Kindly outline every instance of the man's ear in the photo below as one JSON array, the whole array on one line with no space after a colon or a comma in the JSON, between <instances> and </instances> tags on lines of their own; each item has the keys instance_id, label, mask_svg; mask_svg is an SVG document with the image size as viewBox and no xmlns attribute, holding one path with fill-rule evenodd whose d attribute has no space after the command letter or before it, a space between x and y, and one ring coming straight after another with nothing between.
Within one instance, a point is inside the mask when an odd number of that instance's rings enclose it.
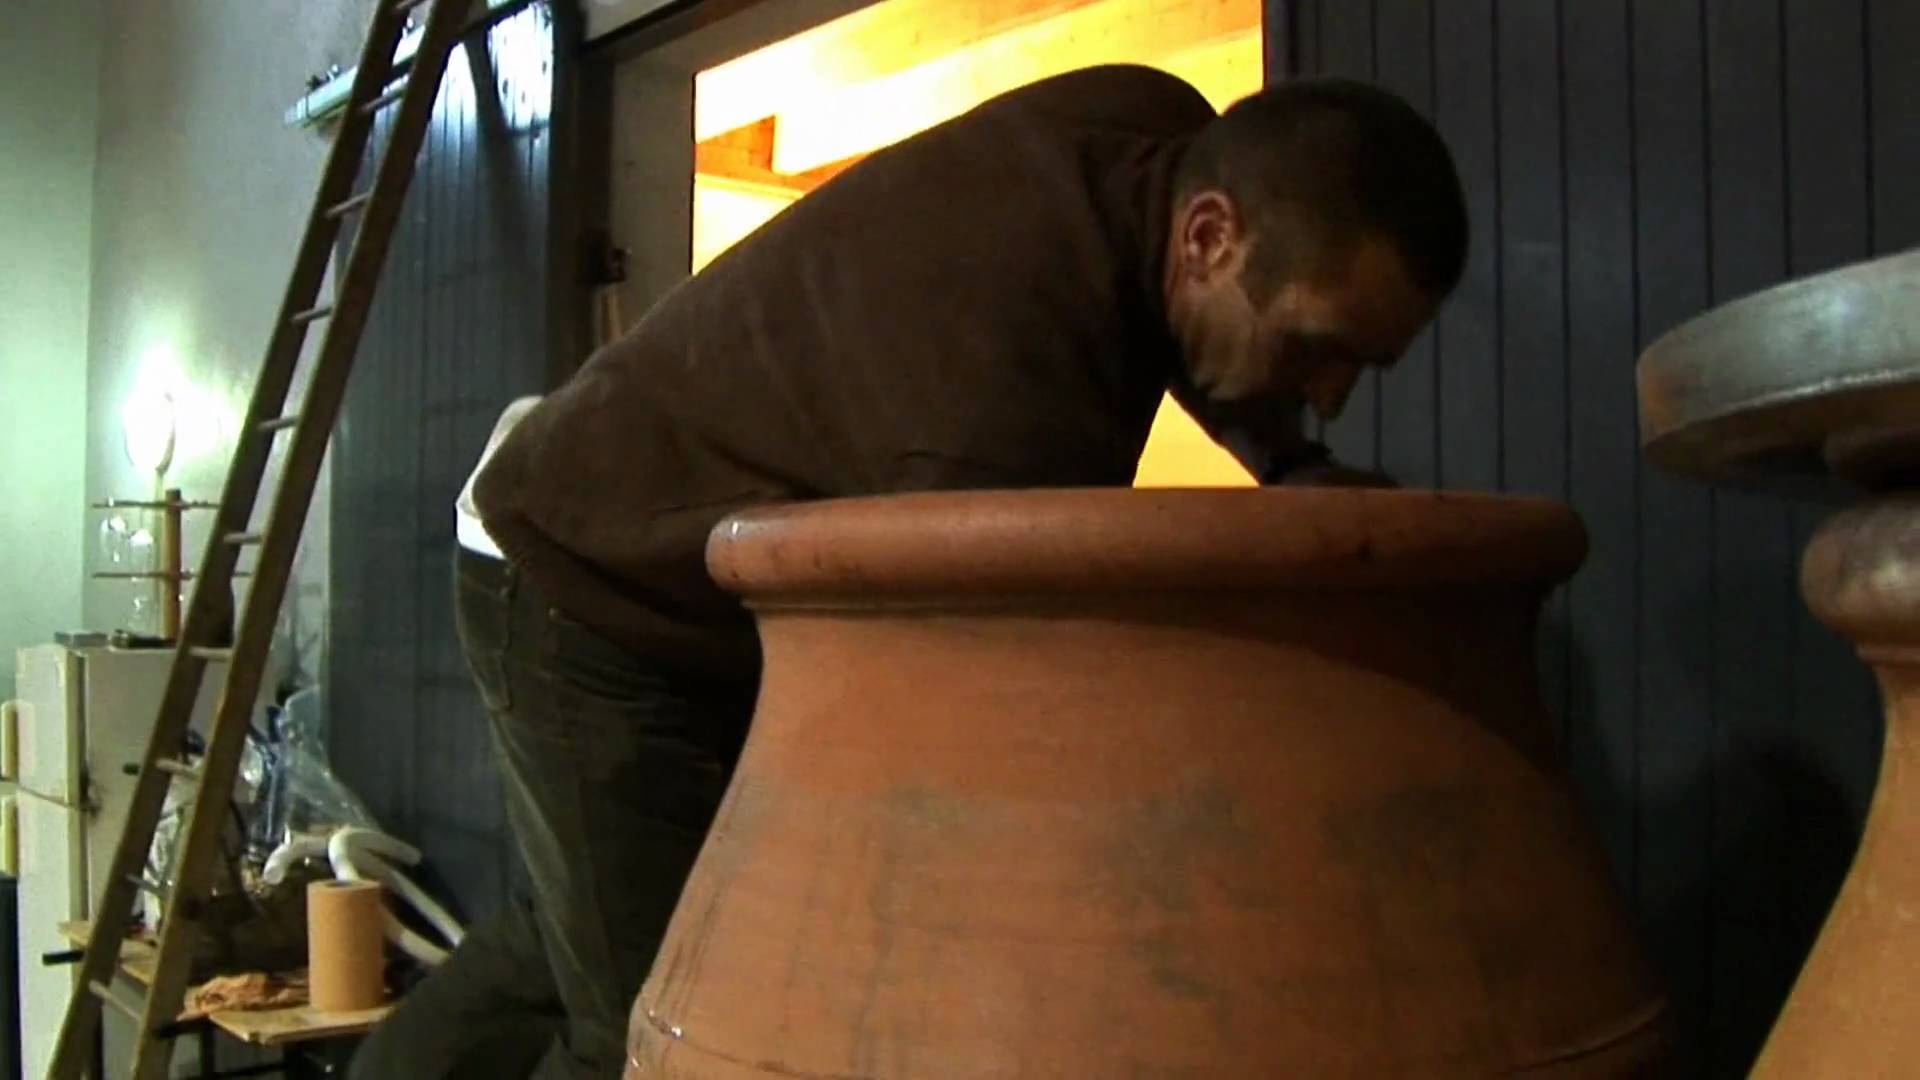
<instances>
[{"instance_id":1,"label":"man's ear","mask_svg":"<svg viewBox=\"0 0 1920 1080\"><path fill-rule=\"evenodd\" d=\"M1182 257L1181 264L1186 276L1196 281L1205 282L1222 273L1237 273L1242 254L1244 231L1237 209L1225 192L1206 189L1190 197L1183 215L1178 240Z\"/></svg>"}]
</instances>

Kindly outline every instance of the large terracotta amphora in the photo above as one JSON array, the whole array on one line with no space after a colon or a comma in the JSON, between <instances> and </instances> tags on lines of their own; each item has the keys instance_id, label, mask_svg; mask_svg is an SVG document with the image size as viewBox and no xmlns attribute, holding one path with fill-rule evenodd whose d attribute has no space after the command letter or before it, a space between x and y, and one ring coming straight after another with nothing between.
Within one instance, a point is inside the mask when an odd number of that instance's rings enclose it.
<instances>
[{"instance_id":1,"label":"large terracotta amphora","mask_svg":"<svg viewBox=\"0 0 1920 1080\"><path fill-rule=\"evenodd\" d=\"M709 568L755 610L767 658L762 696L741 764L633 1014L631 1077L949 1077L1618 1076L1646 1070L1663 1042L1662 1002L1557 757L1534 675L1534 627L1541 596L1581 562L1585 536L1574 514L1554 502L1416 492L1280 491L1045 491L915 495L770 508L729 519L712 536Z\"/></svg>"}]
</instances>

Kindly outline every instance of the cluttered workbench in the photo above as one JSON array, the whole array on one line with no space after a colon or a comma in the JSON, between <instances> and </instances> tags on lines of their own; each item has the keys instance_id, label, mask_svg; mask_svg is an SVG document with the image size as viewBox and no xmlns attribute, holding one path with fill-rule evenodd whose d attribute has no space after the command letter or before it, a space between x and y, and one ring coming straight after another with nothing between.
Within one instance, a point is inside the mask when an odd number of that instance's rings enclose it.
<instances>
[{"instance_id":1,"label":"cluttered workbench","mask_svg":"<svg viewBox=\"0 0 1920 1080\"><path fill-rule=\"evenodd\" d=\"M216 979L192 988L187 997L187 1005L180 1018L183 1023L202 1022L248 1044L271 1049L316 1041L363 1035L380 1023L396 1007L390 1002L365 1011L331 1012L315 1008L308 1000L304 970ZM122 974L145 987L151 980L156 949L149 939L132 939L123 944L119 968ZM77 948L84 948L91 936L91 923L85 920L62 923L60 933Z\"/></svg>"}]
</instances>

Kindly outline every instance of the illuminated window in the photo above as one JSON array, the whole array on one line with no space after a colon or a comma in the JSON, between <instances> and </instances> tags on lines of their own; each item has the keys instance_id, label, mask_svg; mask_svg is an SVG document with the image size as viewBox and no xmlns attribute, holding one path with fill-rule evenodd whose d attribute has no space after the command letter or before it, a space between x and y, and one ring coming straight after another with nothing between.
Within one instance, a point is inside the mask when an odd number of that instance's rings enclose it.
<instances>
[{"instance_id":1,"label":"illuminated window","mask_svg":"<svg viewBox=\"0 0 1920 1080\"><path fill-rule=\"evenodd\" d=\"M1067 71L1104 63L1137 63L1184 77L1220 109L1259 88L1262 80L1260 0L884 0L869 7L704 71L695 76L695 167L692 262L696 271L775 214L863 156L939 123L1001 93ZM1246 472L1170 401L1163 402L1137 481L1145 486L1251 484Z\"/></svg>"}]
</instances>

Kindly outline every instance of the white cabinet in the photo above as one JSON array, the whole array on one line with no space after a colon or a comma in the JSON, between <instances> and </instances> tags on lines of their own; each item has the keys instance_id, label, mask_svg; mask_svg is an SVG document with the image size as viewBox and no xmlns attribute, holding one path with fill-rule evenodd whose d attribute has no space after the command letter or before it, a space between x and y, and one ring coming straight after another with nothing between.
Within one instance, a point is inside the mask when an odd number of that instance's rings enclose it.
<instances>
[{"instance_id":1,"label":"white cabinet","mask_svg":"<svg viewBox=\"0 0 1920 1080\"><path fill-rule=\"evenodd\" d=\"M70 948L58 932L60 922L90 917L104 889L136 780L125 768L141 761L169 672L173 651L42 645L18 650L14 718L18 765L16 802L19 861L19 973L23 1076L44 1076L77 972L75 965L46 966L41 957ZM208 664L195 726L202 729L225 674L224 665Z\"/></svg>"}]
</instances>

